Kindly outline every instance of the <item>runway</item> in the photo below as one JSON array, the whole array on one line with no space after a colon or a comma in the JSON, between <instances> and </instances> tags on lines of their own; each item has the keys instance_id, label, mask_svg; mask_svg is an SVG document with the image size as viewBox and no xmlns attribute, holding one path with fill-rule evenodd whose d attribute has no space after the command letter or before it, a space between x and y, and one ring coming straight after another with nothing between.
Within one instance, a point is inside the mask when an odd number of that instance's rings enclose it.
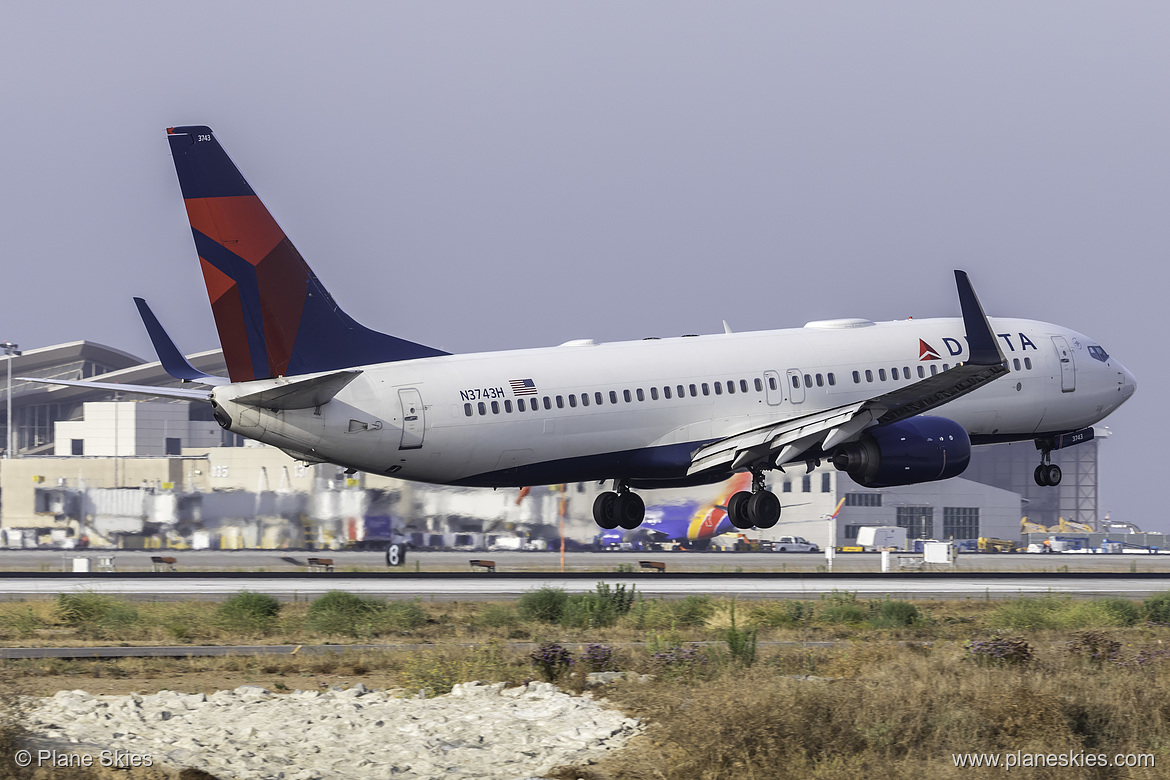
<instances>
[{"instance_id":1,"label":"runway","mask_svg":"<svg viewBox=\"0 0 1170 780\"><path fill-rule=\"evenodd\" d=\"M405 565L396 569L388 568L383 551L234 550L64 550L0 549L0 576L9 572L58 572L72 569L74 557L88 558L95 571L100 557L112 557L117 571L151 571L151 556L164 555L177 558L177 571L239 571L259 573L304 572L309 556L331 557L336 572L468 572L470 559L494 559L499 573L542 571L552 573L560 571L560 555L555 552L479 551L407 551ZM668 572L769 573L815 573L825 568L824 554L712 552L601 552L584 551L565 554L566 572L615 572L623 568L637 570L641 559L665 562ZM962 554L950 569L957 572L1059 572L1170 573L1170 555L1016 554ZM871 573L880 571L879 554L838 554L832 570L839 573Z\"/></svg>"},{"instance_id":2,"label":"runway","mask_svg":"<svg viewBox=\"0 0 1170 780\"><path fill-rule=\"evenodd\" d=\"M497 574L403 575L346 574L284 575L211 574L41 575L0 576L0 597L10 599L50 597L62 592L94 592L141 600L221 599L243 590L267 593L282 600L312 599L332 589L392 599L457 600L509 600L542 587L560 588L568 592L591 591L601 580L612 586L623 585L647 596L680 597L697 594L745 598L818 598L835 590L852 592L867 598L889 596L907 599L1003 598L1050 593L1082 597L1116 596L1138 598L1170 590L1170 576L1159 574L1134 575L1036 574L935 574L929 573L876 575L778 574L731 574L625 575L598 573L501 575Z\"/></svg>"}]
</instances>

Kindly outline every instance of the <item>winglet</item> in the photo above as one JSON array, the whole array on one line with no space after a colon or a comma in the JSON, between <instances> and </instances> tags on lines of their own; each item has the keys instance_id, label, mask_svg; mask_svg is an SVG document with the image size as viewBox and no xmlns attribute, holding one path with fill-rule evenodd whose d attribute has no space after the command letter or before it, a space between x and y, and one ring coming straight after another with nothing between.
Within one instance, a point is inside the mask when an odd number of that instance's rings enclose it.
<instances>
[{"instance_id":1,"label":"winglet","mask_svg":"<svg viewBox=\"0 0 1170 780\"><path fill-rule=\"evenodd\" d=\"M999 348L985 313L974 291L966 272L957 269L954 271L970 355L968 363L979 365L999 365L1004 363L1006 359Z\"/></svg>"},{"instance_id":2,"label":"winglet","mask_svg":"<svg viewBox=\"0 0 1170 780\"><path fill-rule=\"evenodd\" d=\"M164 369L169 375L177 379L213 385L225 384L229 382L226 378L209 375L194 368L191 364L176 346L144 299L135 296L134 300L155 350Z\"/></svg>"}]
</instances>

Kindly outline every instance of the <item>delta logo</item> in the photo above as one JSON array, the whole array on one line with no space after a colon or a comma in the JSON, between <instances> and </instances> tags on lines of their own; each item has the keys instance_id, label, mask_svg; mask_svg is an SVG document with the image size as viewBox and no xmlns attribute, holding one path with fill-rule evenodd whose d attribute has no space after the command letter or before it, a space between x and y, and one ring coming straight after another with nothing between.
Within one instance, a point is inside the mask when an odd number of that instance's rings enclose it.
<instances>
[{"instance_id":1,"label":"delta logo","mask_svg":"<svg viewBox=\"0 0 1170 780\"><path fill-rule=\"evenodd\" d=\"M1022 332L1002 333L995 334L1009 353L1020 352L1031 350L1038 351L1038 347L1028 335ZM920 337L919 342L919 362L939 360L943 359L940 352ZM950 357L960 358L965 350L964 344L958 339L951 337L943 337L942 342Z\"/></svg>"}]
</instances>

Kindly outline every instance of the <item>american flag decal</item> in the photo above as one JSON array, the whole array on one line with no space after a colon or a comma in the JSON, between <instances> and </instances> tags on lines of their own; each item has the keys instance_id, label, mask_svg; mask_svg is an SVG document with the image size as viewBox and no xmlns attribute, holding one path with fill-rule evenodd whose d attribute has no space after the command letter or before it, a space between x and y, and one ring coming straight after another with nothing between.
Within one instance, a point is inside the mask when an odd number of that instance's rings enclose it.
<instances>
[{"instance_id":1,"label":"american flag decal","mask_svg":"<svg viewBox=\"0 0 1170 780\"><path fill-rule=\"evenodd\" d=\"M532 395L537 394L537 389L533 379L514 379L509 382L513 395L517 396Z\"/></svg>"}]
</instances>

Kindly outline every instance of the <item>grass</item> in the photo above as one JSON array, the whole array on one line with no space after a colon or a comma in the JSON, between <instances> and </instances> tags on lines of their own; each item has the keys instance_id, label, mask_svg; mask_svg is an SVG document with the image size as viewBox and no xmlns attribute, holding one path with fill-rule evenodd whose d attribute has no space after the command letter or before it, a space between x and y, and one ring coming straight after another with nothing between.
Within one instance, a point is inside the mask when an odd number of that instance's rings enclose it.
<instances>
[{"instance_id":1,"label":"grass","mask_svg":"<svg viewBox=\"0 0 1170 780\"><path fill-rule=\"evenodd\" d=\"M1030 770L1029 777L1138 778L1165 777L1170 751L1170 593L1138 603L1119 599L1078 600L1061 597L951 601L862 600L842 591L816 601L740 601L708 597L667 600L596 590L574 614L564 593L538 591L516 602L387 602L336 592L309 603L273 604L255 594L239 594L224 602L130 603L102 596L0 603L0 641L8 645L157 642L318 644L374 638L411 647L405 651L348 649L342 643L336 653L208 658L49 659L2 662L0 688L39 694L78 687L111 692L167 688L192 692L254 683L278 691L364 681L365 685L438 696L459 682L476 679L517 684L552 676L566 690L586 690L586 674L594 668L654 675L649 682L620 681L604 688L608 701L651 725L630 749L591 765L565 768L551 777L617 780L733 778L811 778L980 777L983 770L957 769L951 757L955 752L1078 752L1152 754L1158 768ZM0 719L0 751L22 739L17 720ZM573 664L550 660L555 644L573 656Z\"/></svg>"}]
</instances>

